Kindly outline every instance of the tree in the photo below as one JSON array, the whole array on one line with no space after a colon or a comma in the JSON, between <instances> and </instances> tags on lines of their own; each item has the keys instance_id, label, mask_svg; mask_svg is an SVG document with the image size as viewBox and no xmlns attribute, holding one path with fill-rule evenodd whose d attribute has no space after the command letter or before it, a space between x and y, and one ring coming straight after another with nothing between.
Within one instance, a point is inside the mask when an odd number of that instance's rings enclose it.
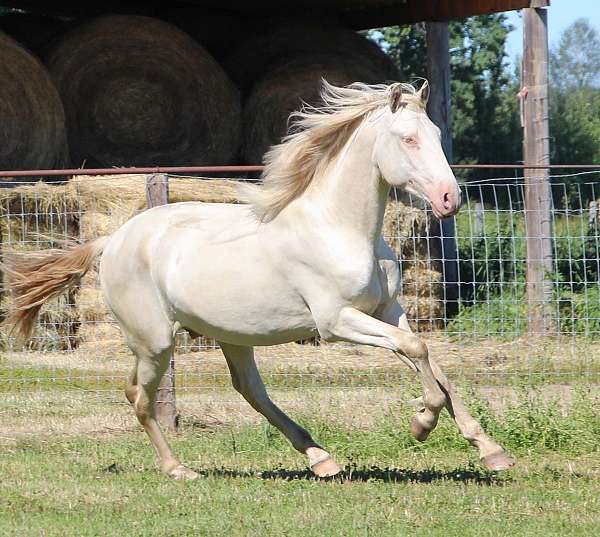
<instances>
[{"instance_id":1,"label":"tree","mask_svg":"<svg viewBox=\"0 0 600 537\"><path fill-rule=\"evenodd\" d=\"M550 62L552 84L561 91L582 89L588 87L597 87L600 83L600 37L596 29L592 27L586 18L579 18L562 33L558 47L552 51Z\"/></svg>"},{"instance_id":2,"label":"tree","mask_svg":"<svg viewBox=\"0 0 600 537\"><path fill-rule=\"evenodd\" d=\"M550 133L552 141L552 160L556 163L589 163L600 162L600 37L597 32L586 19L578 19L563 32L558 46L550 54Z\"/></svg>"}]
</instances>

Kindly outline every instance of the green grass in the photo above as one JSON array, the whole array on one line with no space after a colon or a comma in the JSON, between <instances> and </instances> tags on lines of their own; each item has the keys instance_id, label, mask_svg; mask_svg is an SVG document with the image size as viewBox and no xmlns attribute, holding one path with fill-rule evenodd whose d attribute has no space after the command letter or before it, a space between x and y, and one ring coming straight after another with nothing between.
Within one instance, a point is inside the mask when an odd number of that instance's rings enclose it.
<instances>
[{"instance_id":1,"label":"green grass","mask_svg":"<svg viewBox=\"0 0 600 537\"><path fill-rule=\"evenodd\" d=\"M189 465L203 474L196 482L180 483L165 478L156 471L153 451L142 432L98 437L37 439L5 444L0 462L0 535L39 536L223 536L415 536L596 536L600 530L600 422L598 398L581 388L575 390L568 407L564 401L540 398L540 394L518 392L517 403L506 406L501 414L492 411L483 399L469 396L471 407L485 425L518 459L516 468L502 475L481 470L474 451L460 438L449 418L444 417L428 442L418 445L406 431L411 410L395 404L371 423L360 426L362 413L378 410L356 408L356 425L316 418L316 412L306 412L298 418L346 467L342 478L326 481L314 480L304 466L304 460L268 425L209 427L196 420L184 419L180 433L170 438L177 453Z\"/></svg>"}]
</instances>

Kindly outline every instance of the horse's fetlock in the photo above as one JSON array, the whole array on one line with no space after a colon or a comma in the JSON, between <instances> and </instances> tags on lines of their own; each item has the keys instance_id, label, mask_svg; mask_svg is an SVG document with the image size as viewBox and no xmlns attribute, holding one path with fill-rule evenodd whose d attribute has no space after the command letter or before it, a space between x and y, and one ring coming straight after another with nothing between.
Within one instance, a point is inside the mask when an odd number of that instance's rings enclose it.
<instances>
[{"instance_id":1,"label":"horse's fetlock","mask_svg":"<svg viewBox=\"0 0 600 537\"><path fill-rule=\"evenodd\" d=\"M468 425L464 428L463 433L464 438L470 441L477 439L481 435L483 434L483 430L481 426L477 423Z\"/></svg>"}]
</instances>

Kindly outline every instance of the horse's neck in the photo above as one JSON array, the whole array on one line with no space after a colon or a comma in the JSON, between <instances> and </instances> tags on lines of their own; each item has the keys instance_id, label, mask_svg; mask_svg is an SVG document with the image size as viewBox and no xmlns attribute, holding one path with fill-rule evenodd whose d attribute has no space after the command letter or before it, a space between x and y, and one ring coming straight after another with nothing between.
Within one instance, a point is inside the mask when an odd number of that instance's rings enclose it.
<instances>
[{"instance_id":1,"label":"horse's neck","mask_svg":"<svg viewBox=\"0 0 600 537\"><path fill-rule=\"evenodd\" d=\"M319 208L319 212L327 221L327 225L350 230L364 237L374 246L378 244L390 187L380 176L379 172L372 160L374 136L372 131L365 129L350 141L335 161L329 167L325 173L309 190L303 201Z\"/></svg>"}]
</instances>

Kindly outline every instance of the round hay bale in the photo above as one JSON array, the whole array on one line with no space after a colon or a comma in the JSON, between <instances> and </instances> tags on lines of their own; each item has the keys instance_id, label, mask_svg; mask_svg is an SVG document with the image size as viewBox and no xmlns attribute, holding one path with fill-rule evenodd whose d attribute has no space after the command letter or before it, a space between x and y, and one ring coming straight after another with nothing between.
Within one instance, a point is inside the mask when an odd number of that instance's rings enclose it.
<instances>
[{"instance_id":1,"label":"round hay bale","mask_svg":"<svg viewBox=\"0 0 600 537\"><path fill-rule=\"evenodd\" d=\"M152 18L139 16L109 16L96 19L69 32L50 51L47 64L65 104L70 146L73 163L78 166L84 163L88 166L193 165L228 163L235 157L238 146L241 114L238 91L214 59L189 36L172 25Z\"/></svg>"},{"instance_id":2,"label":"round hay bale","mask_svg":"<svg viewBox=\"0 0 600 537\"><path fill-rule=\"evenodd\" d=\"M374 72L378 73L377 82L398 79L398 70L388 56L374 43L355 32L331 23L318 24L303 22L285 23L242 41L227 60L226 67L231 77L243 93L247 93L261 76L275 67L292 59L319 54L326 56L341 56L354 63L362 65L369 65ZM350 82L361 80L357 78Z\"/></svg>"},{"instance_id":3,"label":"round hay bale","mask_svg":"<svg viewBox=\"0 0 600 537\"><path fill-rule=\"evenodd\" d=\"M8 170L15 169L45 169L64 166L67 159L67 146L65 126L65 115L62 103L55 87L42 64L19 44L7 35L0 33L0 113L0 168ZM20 178L26 181L32 179Z\"/></svg>"},{"instance_id":4,"label":"round hay bale","mask_svg":"<svg viewBox=\"0 0 600 537\"><path fill-rule=\"evenodd\" d=\"M229 56L240 40L238 36L242 36L248 25L247 20L243 20L232 13L228 12L210 10L204 7L177 7L161 15L162 19L173 24L188 34L209 51L219 62Z\"/></svg>"},{"instance_id":5,"label":"round hay bale","mask_svg":"<svg viewBox=\"0 0 600 537\"><path fill-rule=\"evenodd\" d=\"M289 114L300 108L303 102L318 106L320 99L321 79L325 78L328 82L338 86L344 86L358 81L368 83L381 82L386 79L386 74L373 63L367 62L358 57L318 54L288 61L273 69L257 82L246 101L243 116L244 134L242 148L242 157L245 162L253 164L260 163L265 152L273 145L280 142L287 131Z\"/></svg>"}]
</instances>

